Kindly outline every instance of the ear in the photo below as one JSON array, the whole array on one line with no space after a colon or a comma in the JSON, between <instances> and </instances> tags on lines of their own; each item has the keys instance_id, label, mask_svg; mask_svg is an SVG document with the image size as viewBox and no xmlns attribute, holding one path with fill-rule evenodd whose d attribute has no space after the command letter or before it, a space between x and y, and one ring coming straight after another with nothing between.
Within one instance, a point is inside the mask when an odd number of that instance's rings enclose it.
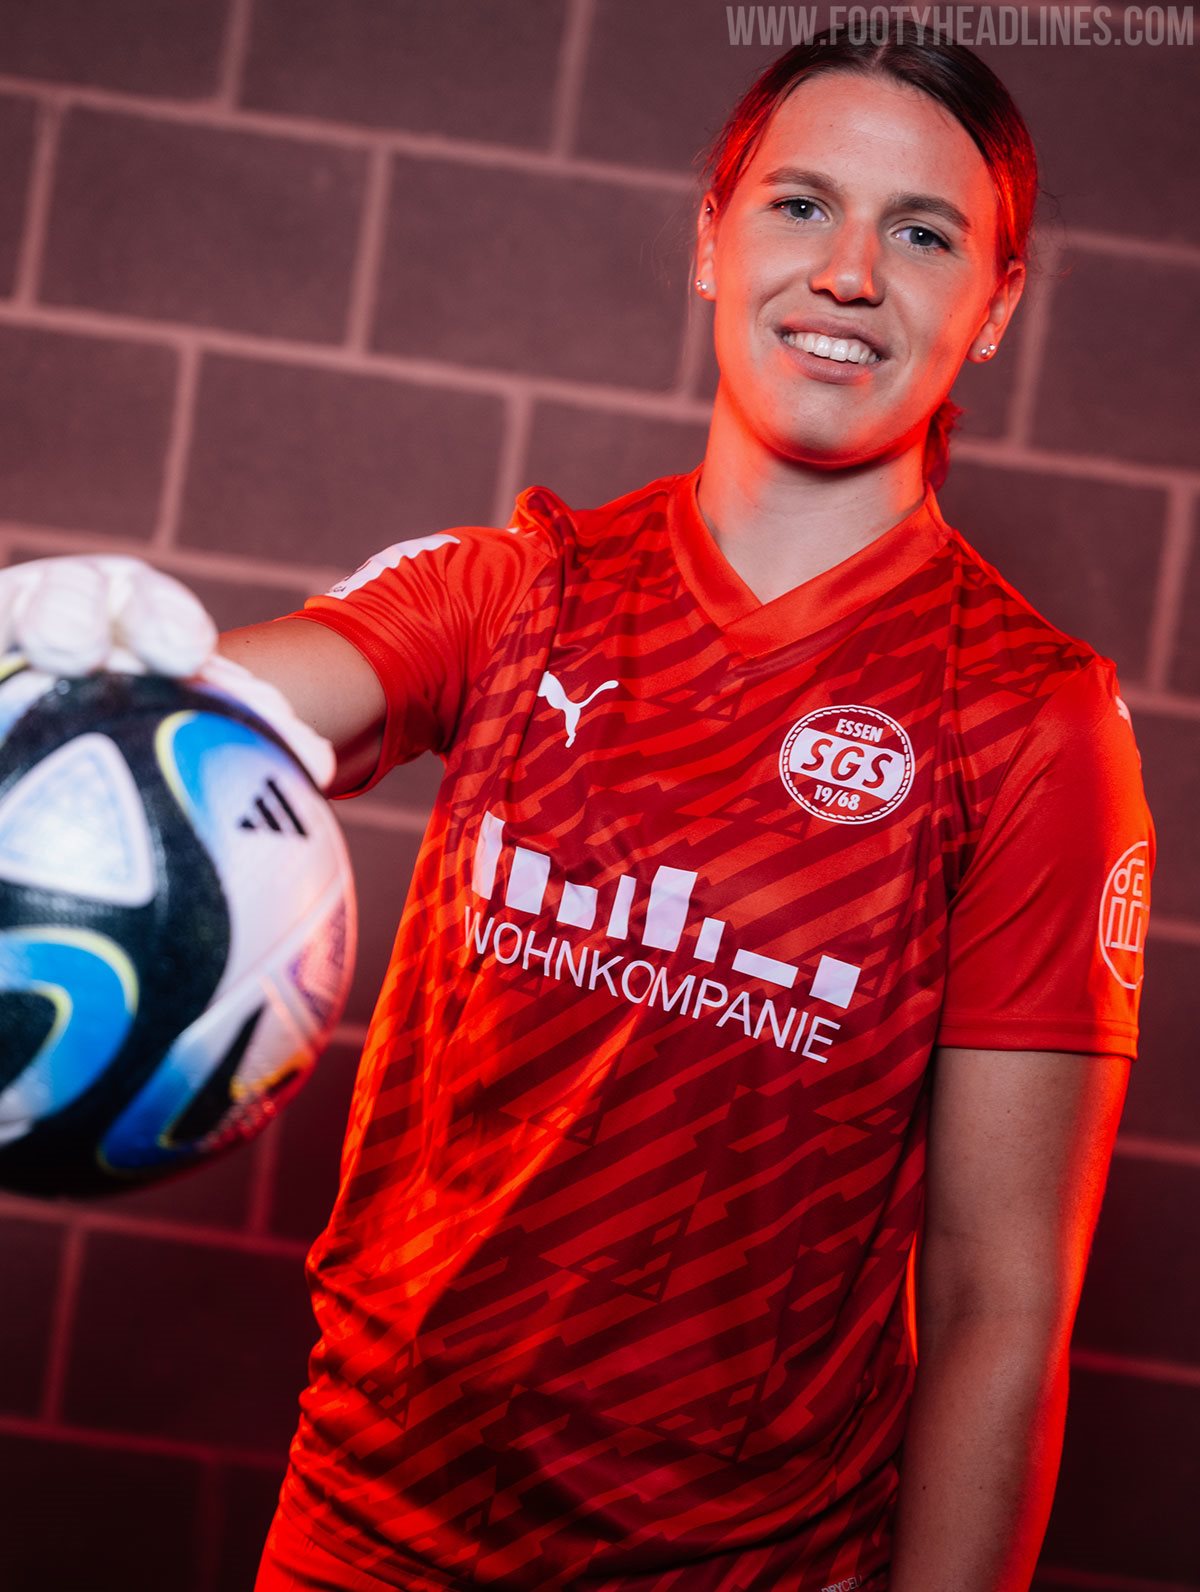
<instances>
[{"instance_id":1,"label":"ear","mask_svg":"<svg viewBox=\"0 0 1200 1592\"><path fill-rule=\"evenodd\" d=\"M982 352L983 347L997 348L1023 294L1027 275L1024 263L1016 259L1010 259L989 302L987 318L973 339L966 358L976 363L985 363L993 356Z\"/></svg>"},{"instance_id":2,"label":"ear","mask_svg":"<svg viewBox=\"0 0 1200 1592\"><path fill-rule=\"evenodd\" d=\"M718 210L715 197L710 190L705 196L698 213L695 263L695 279L706 284L706 290L697 289L701 296L712 300L715 296L716 285L715 274L715 260Z\"/></svg>"}]
</instances>

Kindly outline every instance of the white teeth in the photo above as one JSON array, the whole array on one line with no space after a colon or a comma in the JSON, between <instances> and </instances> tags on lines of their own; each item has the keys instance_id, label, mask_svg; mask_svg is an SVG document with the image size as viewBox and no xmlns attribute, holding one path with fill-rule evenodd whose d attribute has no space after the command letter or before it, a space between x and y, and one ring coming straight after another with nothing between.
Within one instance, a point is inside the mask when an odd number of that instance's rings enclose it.
<instances>
[{"instance_id":1,"label":"white teeth","mask_svg":"<svg viewBox=\"0 0 1200 1592\"><path fill-rule=\"evenodd\" d=\"M838 362L872 366L880 361L880 357L865 344L856 339L835 339L825 334L786 332L781 335L785 343L809 353Z\"/></svg>"}]
</instances>

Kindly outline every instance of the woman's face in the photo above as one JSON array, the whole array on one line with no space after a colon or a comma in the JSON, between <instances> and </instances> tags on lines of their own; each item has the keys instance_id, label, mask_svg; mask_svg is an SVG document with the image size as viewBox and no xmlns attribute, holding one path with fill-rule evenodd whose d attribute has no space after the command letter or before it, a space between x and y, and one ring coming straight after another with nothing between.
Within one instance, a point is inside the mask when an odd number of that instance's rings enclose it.
<instances>
[{"instance_id":1,"label":"woman's face","mask_svg":"<svg viewBox=\"0 0 1200 1592\"><path fill-rule=\"evenodd\" d=\"M922 447L928 419L946 396L965 357L978 358L981 345L997 343L1020 296L1024 273L1018 264L998 283L996 267L998 201L983 157L965 129L925 93L887 78L832 71L803 83L773 114L759 146L720 214L701 213L697 270L715 300L715 337L724 399L752 436L779 455L820 466L846 465ZM834 339L832 359L811 350L812 338L823 333Z\"/></svg>"}]
</instances>

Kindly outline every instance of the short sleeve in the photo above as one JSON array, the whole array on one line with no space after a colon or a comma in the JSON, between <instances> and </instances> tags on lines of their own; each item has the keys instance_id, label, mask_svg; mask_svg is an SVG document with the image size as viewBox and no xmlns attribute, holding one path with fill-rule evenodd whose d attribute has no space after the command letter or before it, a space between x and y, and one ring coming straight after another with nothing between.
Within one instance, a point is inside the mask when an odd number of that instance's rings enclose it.
<instances>
[{"instance_id":1,"label":"short sleeve","mask_svg":"<svg viewBox=\"0 0 1200 1592\"><path fill-rule=\"evenodd\" d=\"M445 756L453 744L468 692L486 667L497 641L554 551L534 533L467 526L401 542L381 551L323 595L312 597L291 618L304 618L328 626L354 645L371 665L383 686L387 707L381 756L370 776L352 794L368 790L392 767L430 750Z\"/></svg>"},{"instance_id":2,"label":"short sleeve","mask_svg":"<svg viewBox=\"0 0 1200 1592\"><path fill-rule=\"evenodd\" d=\"M1134 1056L1156 837L1143 790L1140 761L1127 708L1118 695L1114 668L1098 657L1069 677L1042 706L1014 753L986 819L978 845L949 910L947 977L938 1044L979 1048L1045 1050Z\"/></svg>"}]
</instances>

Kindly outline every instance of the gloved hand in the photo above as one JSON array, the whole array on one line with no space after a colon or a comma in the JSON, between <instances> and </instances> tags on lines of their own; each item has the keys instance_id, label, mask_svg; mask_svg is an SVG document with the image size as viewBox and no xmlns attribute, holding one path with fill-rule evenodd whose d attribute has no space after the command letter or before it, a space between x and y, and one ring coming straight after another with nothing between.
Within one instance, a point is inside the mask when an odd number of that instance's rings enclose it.
<instances>
[{"instance_id":1,"label":"gloved hand","mask_svg":"<svg viewBox=\"0 0 1200 1592\"><path fill-rule=\"evenodd\" d=\"M43 558L0 569L0 651L18 649L32 667L56 676L76 677L100 670L186 677L211 686L249 708L283 738L321 789L327 788L335 772L336 756L331 744L298 717L282 692L216 651L218 628L200 602L182 583L137 559L119 554Z\"/></svg>"}]
</instances>

